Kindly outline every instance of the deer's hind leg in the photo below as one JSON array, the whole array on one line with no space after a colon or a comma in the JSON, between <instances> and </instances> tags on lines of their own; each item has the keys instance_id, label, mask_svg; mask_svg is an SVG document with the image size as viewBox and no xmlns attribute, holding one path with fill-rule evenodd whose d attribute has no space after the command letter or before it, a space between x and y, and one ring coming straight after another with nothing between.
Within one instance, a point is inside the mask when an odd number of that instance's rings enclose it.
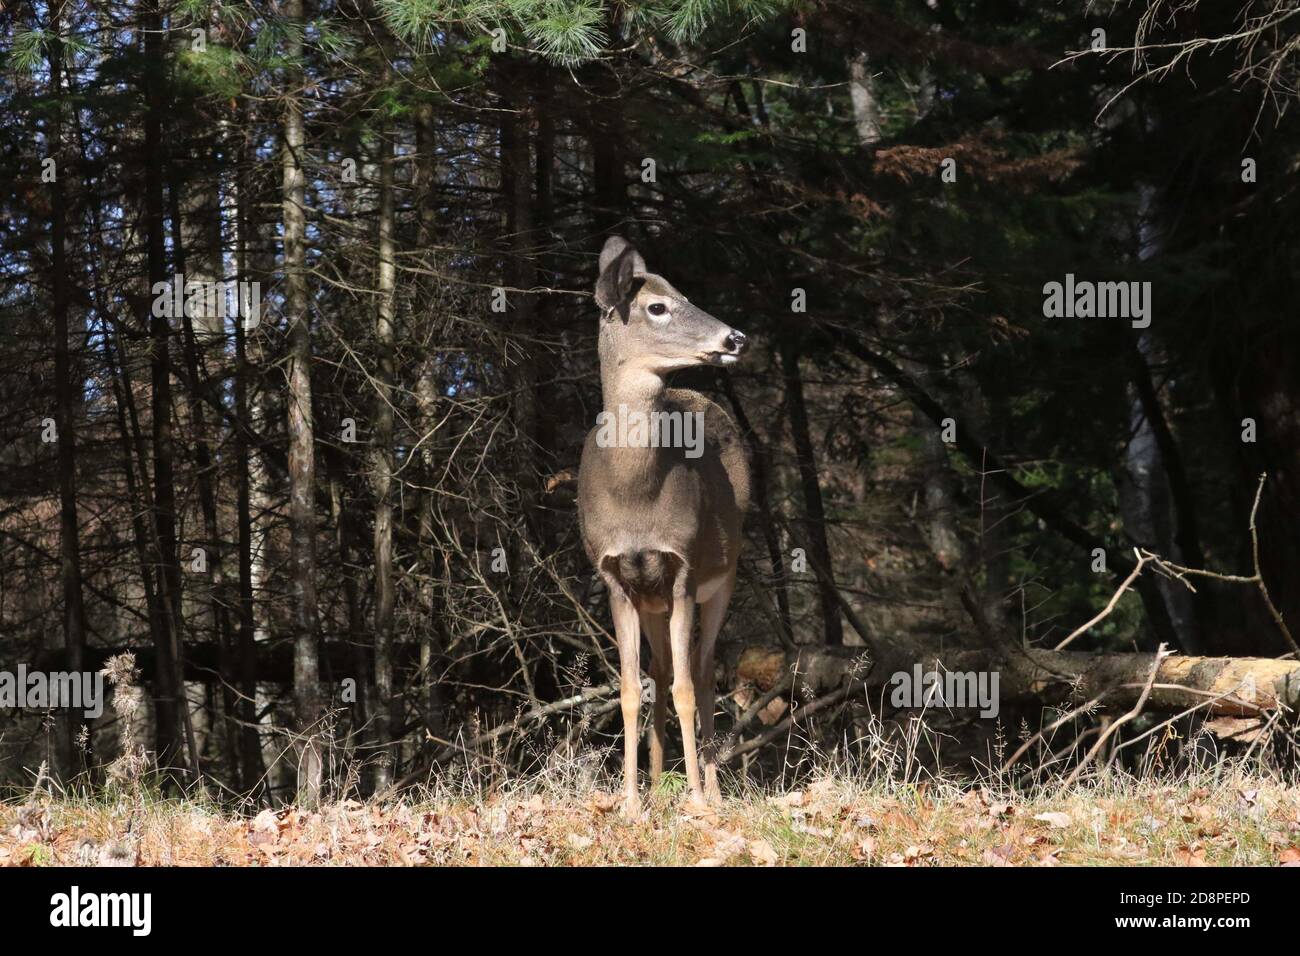
<instances>
[{"instance_id":1,"label":"deer's hind leg","mask_svg":"<svg viewBox=\"0 0 1300 956\"><path fill-rule=\"evenodd\" d=\"M734 570L715 593L700 605L700 639L693 656L692 667L696 701L699 709L700 745L703 767L705 797L711 804L721 801L717 765L718 743L714 733L716 686L714 655L716 640L726 615L735 585Z\"/></svg>"},{"instance_id":2,"label":"deer's hind leg","mask_svg":"<svg viewBox=\"0 0 1300 956\"><path fill-rule=\"evenodd\" d=\"M657 786L663 770L665 745L668 699L671 692L672 660L667 617L659 613L643 611L640 615L640 623L649 643L650 653L649 670L655 686L653 706L653 717L650 729L649 749L650 753L650 785L652 790Z\"/></svg>"},{"instance_id":3,"label":"deer's hind leg","mask_svg":"<svg viewBox=\"0 0 1300 956\"><path fill-rule=\"evenodd\" d=\"M616 582L611 582L610 596L611 608L620 663L620 700L624 724L624 778L625 796L624 813L631 820L640 815L637 775L637 752L639 743L638 722L641 695L640 654L640 624L637 610Z\"/></svg>"}]
</instances>

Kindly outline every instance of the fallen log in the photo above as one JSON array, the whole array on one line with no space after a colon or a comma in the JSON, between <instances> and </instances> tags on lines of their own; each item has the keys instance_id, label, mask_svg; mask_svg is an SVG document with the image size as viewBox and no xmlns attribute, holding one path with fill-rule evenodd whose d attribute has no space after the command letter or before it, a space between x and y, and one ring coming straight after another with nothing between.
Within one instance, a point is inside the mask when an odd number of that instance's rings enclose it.
<instances>
[{"instance_id":1,"label":"fallen log","mask_svg":"<svg viewBox=\"0 0 1300 956\"><path fill-rule=\"evenodd\" d=\"M1154 654L1104 654L1036 648L976 649L918 645L912 653L892 652L888 660L872 661L866 648L806 645L787 650L782 644L726 644L719 647L720 686L731 690L748 684L762 694L788 675L797 661L801 691L818 697L855 680L878 695L898 672L912 674L917 663L925 671L998 674L998 698L1001 703L1064 704L1102 696L1104 709L1123 709L1135 703L1154 661ZM1202 703L1210 714L1241 717L1279 709L1300 710L1300 661L1280 659L1170 655L1160 664L1146 709L1173 713ZM259 681L289 683L292 671L291 642L281 641L257 647ZM322 672L336 680L355 675L353 648L347 641L323 641ZM218 672L217 648L209 642L186 647L186 681L212 680ZM87 648L85 669L97 671L112 654L131 649L146 682L153 676L153 648ZM35 656L30 669L56 671L66 667L62 650L49 650ZM417 666L419 646L417 642L397 642L394 652L403 666Z\"/></svg>"},{"instance_id":2,"label":"fallen log","mask_svg":"<svg viewBox=\"0 0 1300 956\"><path fill-rule=\"evenodd\" d=\"M808 646L791 650L775 644L721 648L725 687L749 685L764 693L798 666L800 685L816 697L856 679L869 691L887 689L898 673L912 678L916 663L925 671L996 674L999 703L1068 703L1101 697L1103 709L1129 708L1138 699L1155 663L1155 654L1127 653L1100 654L1032 648L991 649L929 648L881 662L869 662L864 648ZM1163 712L1181 711L1199 704L1214 715L1248 716L1279 709L1294 711L1300 706L1300 661L1262 658L1169 656L1160 663L1146 709Z\"/></svg>"}]
</instances>

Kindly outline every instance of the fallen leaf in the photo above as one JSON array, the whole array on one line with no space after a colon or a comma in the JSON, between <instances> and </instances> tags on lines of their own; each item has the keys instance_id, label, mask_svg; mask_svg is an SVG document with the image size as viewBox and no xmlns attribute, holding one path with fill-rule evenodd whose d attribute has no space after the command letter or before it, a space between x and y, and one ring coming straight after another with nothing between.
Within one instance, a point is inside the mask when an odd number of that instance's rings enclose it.
<instances>
[{"instance_id":1,"label":"fallen leaf","mask_svg":"<svg viewBox=\"0 0 1300 956\"><path fill-rule=\"evenodd\" d=\"M983 854L982 859L986 865L1000 867L1011 866L1010 857L1014 847L1007 845L986 849Z\"/></svg>"},{"instance_id":2,"label":"fallen leaf","mask_svg":"<svg viewBox=\"0 0 1300 956\"><path fill-rule=\"evenodd\" d=\"M693 796L688 796L681 804L679 809L683 817L689 824L706 828L716 827L722 820L716 811L706 803L699 802Z\"/></svg>"},{"instance_id":3,"label":"fallen leaf","mask_svg":"<svg viewBox=\"0 0 1300 956\"><path fill-rule=\"evenodd\" d=\"M1052 828L1059 829L1068 828L1072 822L1071 817L1067 814L1063 812L1046 812L1034 815L1033 820L1047 822Z\"/></svg>"},{"instance_id":4,"label":"fallen leaf","mask_svg":"<svg viewBox=\"0 0 1300 956\"><path fill-rule=\"evenodd\" d=\"M1197 841L1189 846L1183 845L1175 849L1174 854L1176 862L1180 865L1192 867L1202 867L1210 865L1206 862L1204 847Z\"/></svg>"},{"instance_id":5,"label":"fallen leaf","mask_svg":"<svg viewBox=\"0 0 1300 956\"><path fill-rule=\"evenodd\" d=\"M805 835L821 838L829 838L833 836L833 831L828 828L821 828L812 826L802 822L794 822L791 828L794 832Z\"/></svg>"},{"instance_id":6,"label":"fallen leaf","mask_svg":"<svg viewBox=\"0 0 1300 956\"><path fill-rule=\"evenodd\" d=\"M907 847L904 852L904 860L911 863L924 859L932 857L934 852L932 846L928 844L921 844Z\"/></svg>"},{"instance_id":7,"label":"fallen leaf","mask_svg":"<svg viewBox=\"0 0 1300 956\"><path fill-rule=\"evenodd\" d=\"M775 866L779 860L778 854L768 841L759 839L749 841L748 851L749 855L754 862L763 866Z\"/></svg>"},{"instance_id":8,"label":"fallen leaf","mask_svg":"<svg viewBox=\"0 0 1300 956\"><path fill-rule=\"evenodd\" d=\"M720 865L741 854L747 852L748 847L746 839L740 835L717 830L711 835L715 841L714 845L711 849L712 855L708 859L716 862L706 863L701 861L700 865Z\"/></svg>"}]
</instances>

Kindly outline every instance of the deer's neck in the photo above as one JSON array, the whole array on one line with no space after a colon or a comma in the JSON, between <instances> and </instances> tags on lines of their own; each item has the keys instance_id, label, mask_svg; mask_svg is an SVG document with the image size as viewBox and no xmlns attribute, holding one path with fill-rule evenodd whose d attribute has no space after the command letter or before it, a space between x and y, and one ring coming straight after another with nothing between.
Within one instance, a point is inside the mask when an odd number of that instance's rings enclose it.
<instances>
[{"instance_id":1,"label":"deer's neck","mask_svg":"<svg viewBox=\"0 0 1300 956\"><path fill-rule=\"evenodd\" d=\"M650 412L663 410L666 386L662 376L642 369L614 368L602 368L602 391L605 411L617 413L622 405L630 411Z\"/></svg>"},{"instance_id":2,"label":"deer's neck","mask_svg":"<svg viewBox=\"0 0 1300 956\"><path fill-rule=\"evenodd\" d=\"M630 416L634 413L640 413L650 420L653 413L664 411L666 387L662 376L639 369L609 368L602 367L602 384L604 411L613 416ZM664 465L663 449L633 445L618 445L608 450L613 466L612 483L630 494L652 492L661 484Z\"/></svg>"}]
</instances>

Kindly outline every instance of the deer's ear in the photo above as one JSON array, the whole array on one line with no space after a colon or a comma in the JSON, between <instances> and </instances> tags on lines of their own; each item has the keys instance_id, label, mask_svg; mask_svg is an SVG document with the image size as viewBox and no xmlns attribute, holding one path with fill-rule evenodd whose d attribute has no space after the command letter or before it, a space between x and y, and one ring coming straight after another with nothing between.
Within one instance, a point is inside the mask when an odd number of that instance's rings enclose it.
<instances>
[{"instance_id":1,"label":"deer's ear","mask_svg":"<svg viewBox=\"0 0 1300 956\"><path fill-rule=\"evenodd\" d=\"M615 259L625 251L630 250L633 258L633 265L634 275L644 275L646 271L646 266L642 257L625 238L616 235L608 238L601 251L599 262L599 270L602 274Z\"/></svg>"},{"instance_id":2,"label":"deer's ear","mask_svg":"<svg viewBox=\"0 0 1300 956\"><path fill-rule=\"evenodd\" d=\"M606 311L624 306L630 296L637 274L638 263L644 270L644 265L640 257L631 246L624 242L622 248L607 264L605 252L601 252L602 268L595 287L595 298L599 307ZM615 240L612 239L606 243L606 251Z\"/></svg>"}]
</instances>

